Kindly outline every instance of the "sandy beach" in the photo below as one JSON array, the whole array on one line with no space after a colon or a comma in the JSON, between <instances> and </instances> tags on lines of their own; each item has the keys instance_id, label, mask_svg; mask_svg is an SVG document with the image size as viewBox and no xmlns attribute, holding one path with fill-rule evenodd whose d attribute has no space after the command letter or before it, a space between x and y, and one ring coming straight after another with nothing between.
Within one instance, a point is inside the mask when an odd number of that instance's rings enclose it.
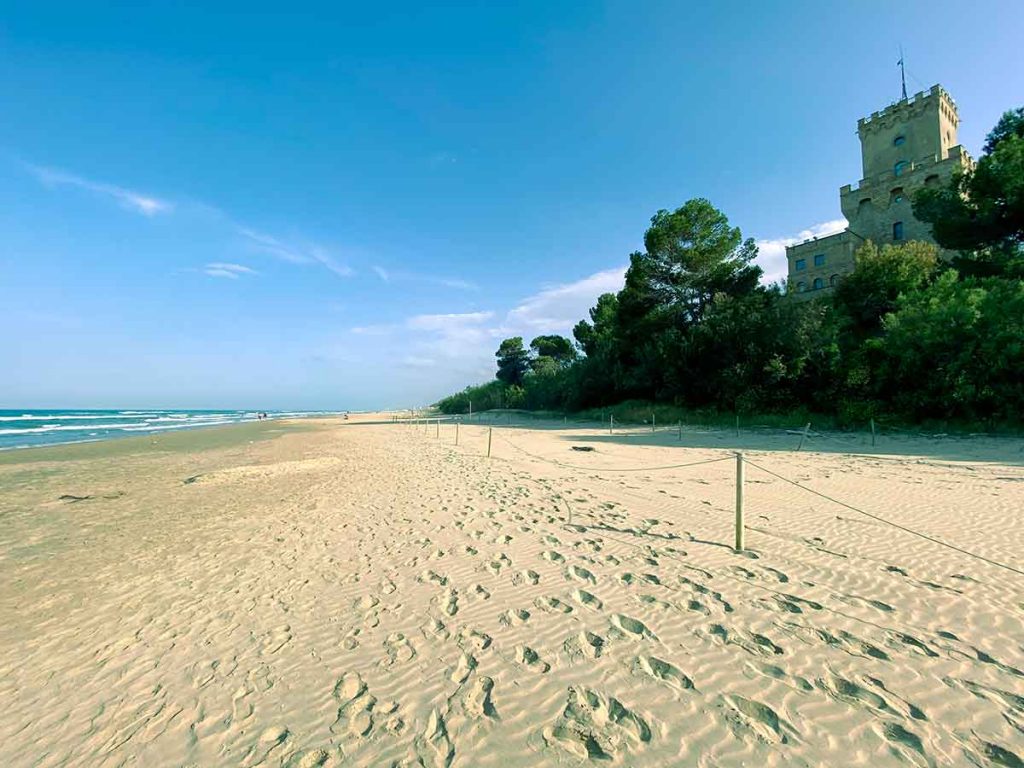
<instances>
[{"instance_id":1,"label":"sandy beach","mask_svg":"<svg viewBox=\"0 0 1024 768\"><path fill-rule=\"evenodd\" d=\"M632 766L1021 766L1024 758L1024 577L1020 557L1024 549L1024 444L1015 439L886 437L873 449L864 435L818 438L796 453L797 437L781 432L643 431L537 421L494 425L491 460L487 460L488 423L449 424L418 426L369 418L270 423L0 454L0 763L6 766L519 766L604 764ZM736 449L746 452L746 552L732 551ZM958 551L810 493L787 480L956 547Z\"/></svg>"}]
</instances>

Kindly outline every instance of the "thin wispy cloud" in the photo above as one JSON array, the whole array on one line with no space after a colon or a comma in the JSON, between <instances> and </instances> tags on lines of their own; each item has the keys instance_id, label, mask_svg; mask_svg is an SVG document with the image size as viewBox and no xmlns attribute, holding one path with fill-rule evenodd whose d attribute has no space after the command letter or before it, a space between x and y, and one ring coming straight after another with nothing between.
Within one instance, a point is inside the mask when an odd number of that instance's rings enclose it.
<instances>
[{"instance_id":1,"label":"thin wispy cloud","mask_svg":"<svg viewBox=\"0 0 1024 768\"><path fill-rule=\"evenodd\" d=\"M45 186L52 188L66 186L82 189L95 194L111 198L123 208L150 217L163 213L169 213L174 206L168 201L123 187L93 180L59 169L30 165L26 165L30 172Z\"/></svg>"},{"instance_id":2,"label":"thin wispy cloud","mask_svg":"<svg viewBox=\"0 0 1024 768\"><path fill-rule=\"evenodd\" d=\"M306 245L287 242L271 235L236 224L236 232L247 240L253 248L293 264L318 264L340 277L349 277L356 274L351 267L338 261L327 249L317 245Z\"/></svg>"},{"instance_id":3,"label":"thin wispy cloud","mask_svg":"<svg viewBox=\"0 0 1024 768\"><path fill-rule=\"evenodd\" d=\"M208 276L221 278L236 279L243 275L258 275L256 271L246 266L233 263L214 262L206 264L202 271Z\"/></svg>"},{"instance_id":4,"label":"thin wispy cloud","mask_svg":"<svg viewBox=\"0 0 1024 768\"><path fill-rule=\"evenodd\" d=\"M380 266L372 266L373 270L383 282L392 283L411 282L444 287L458 290L471 291L479 291L479 285L464 279L418 273L404 270L398 270L386 269Z\"/></svg>"},{"instance_id":5,"label":"thin wispy cloud","mask_svg":"<svg viewBox=\"0 0 1024 768\"><path fill-rule=\"evenodd\" d=\"M823 237L840 232L847 228L848 223L844 218L840 218L816 224L792 236L772 239L758 240L757 244L759 252L756 261L764 271L763 282L768 283L777 282L786 278L788 274L788 265L786 257L786 247L817 237Z\"/></svg>"}]
</instances>

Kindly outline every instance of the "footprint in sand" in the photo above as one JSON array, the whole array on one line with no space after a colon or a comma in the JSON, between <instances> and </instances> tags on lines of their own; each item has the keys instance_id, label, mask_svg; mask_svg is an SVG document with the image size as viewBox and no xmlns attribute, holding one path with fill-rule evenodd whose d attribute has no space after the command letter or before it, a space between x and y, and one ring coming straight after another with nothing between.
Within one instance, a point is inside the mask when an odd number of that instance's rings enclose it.
<instances>
[{"instance_id":1,"label":"footprint in sand","mask_svg":"<svg viewBox=\"0 0 1024 768\"><path fill-rule=\"evenodd\" d=\"M331 726L330 730L335 733L338 725L343 721L347 721L346 731L354 736L366 736L374 726L371 713L376 703L376 698L368 693L368 687L357 672L347 672L336 683L332 693L333 697L339 702L335 721Z\"/></svg>"},{"instance_id":2,"label":"footprint in sand","mask_svg":"<svg viewBox=\"0 0 1024 768\"><path fill-rule=\"evenodd\" d=\"M440 598L440 603L444 612L449 616L455 616L458 612L458 596L456 592L453 588L447 588L442 594Z\"/></svg>"},{"instance_id":3,"label":"footprint in sand","mask_svg":"<svg viewBox=\"0 0 1024 768\"><path fill-rule=\"evenodd\" d=\"M571 565L567 570L567 579L574 579L594 585L596 584L596 579L593 573L589 570L583 567L575 565Z\"/></svg>"},{"instance_id":4,"label":"footprint in sand","mask_svg":"<svg viewBox=\"0 0 1024 768\"><path fill-rule=\"evenodd\" d=\"M875 724L875 730L888 742L893 753L909 762L920 763L914 756L915 754L923 758L928 765L934 765L933 761L927 757L921 738L898 723L894 722L885 722Z\"/></svg>"},{"instance_id":5,"label":"footprint in sand","mask_svg":"<svg viewBox=\"0 0 1024 768\"><path fill-rule=\"evenodd\" d=\"M600 635L587 631L582 631L564 640L563 649L571 661L577 661L583 659L595 659L600 658L606 645L606 640Z\"/></svg>"},{"instance_id":6,"label":"footprint in sand","mask_svg":"<svg viewBox=\"0 0 1024 768\"><path fill-rule=\"evenodd\" d=\"M519 586L528 583L532 585L537 585L540 580L540 575L536 572L532 570L526 570L515 573L512 577L512 582L513 586Z\"/></svg>"},{"instance_id":7,"label":"footprint in sand","mask_svg":"<svg viewBox=\"0 0 1024 768\"><path fill-rule=\"evenodd\" d=\"M477 598L485 600L489 599L491 595L490 591L480 584L474 584L470 590L470 595Z\"/></svg>"},{"instance_id":8,"label":"footprint in sand","mask_svg":"<svg viewBox=\"0 0 1024 768\"><path fill-rule=\"evenodd\" d=\"M733 732L740 738L750 738L763 743L777 743L786 744L796 740L797 731L779 716L772 708L760 702L737 695L726 695L721 697L719 704Z\"/></svg>"},{"instance_id":9,"label":"footprint in sand","mask_svg":"<svg viewBox=\"0 0 1024 768\"><path fill-rule=\"evenodd\" d=\"M464 649L469 648L478 651L482 651L486 649L491 645L492 639L488 634L472 628L464 627L459 633L457 637L457 641L460 647Z\"/></svg>"},{"instance_id":10,"label":"footprint in sand","mask_svg":"<svg viewBox=\"0 0 1024 768\"><path fill-rule=\"evenodd\" d=\"M402 632L395 632L388 636L383 644L386 652L386 659L381 662L383 667L391 666L397 663L403 663L409 661L416 656L415 648Z\"/></svg>"},{"instance_id":11,"label":"footprint in sand","mask_svg":"<svg viewBox=\"0 0 1024 768\"><path fill-rule=\"evenodd\" d=\"M667 610L675 608L671 603L665 601L653 595L647 594L634 595L637 601L646 606L651 606L656 607L662 610Z\"/></svg>"},{"instance_id":12,"label":"footprint in sand","mask_svg":"<svg viewBox=\"0 0 1024 768\"><path fill-rule=\"evenodd\" d=\"M493 678L482 676L473 680L462 701L463 708L467 715L477 719L486 718L497 719L498 715L492 700L492 694L494 686Z\"/></svg>"},{"instance_id":13,"label":"footprint in sand","mask_svg":"<svg viewBox=\"0 0 1024 768\"><path fill-rule=\"evenodd\" d=\"M469 677L478 665L476 658L470 653L464 652L461 656L457 665L449 674L449 679L453 682L459 685L463 684Z\"/></svg>"},{"instance_id":14,"label":"footprint in sand","mask_svg":"<svg viewBox=\"0 0 1024 768\"><path fill-rule=\"evenodd\" d=\"M725 613L729 613L733 612L732 606L725 600L720 592L714 591L702 584L693 580L683 576L679 576L678 579L681 584L688 586L695 592L701 595L711 598L714 602L719 604L722 609Z\"/></svg>"},{"instance_id":15,"label":"footprint in sand","mask_svg":"<svg viewBox=\"0 0 1024 768\"><path fill-rule=\"evenodd\" d=\"M770 610L798 614L803 613L803 607L805 606L814 610L822 610L821 604L791 595L785 594L776 594L768 598L763 598L756 601Z\"/></svg>"},{"instance_id":16,"label":"footprint in sand","mask_svg":"<svg viewBox=\"0 0 1024 768\"><path fill-rule=\"evenodd\" d=\"M640 620L621 614L613 614L610 620L613 627L623 635L635 638L657 639L653 632Z\"/></svg>"},{"instance_id":17,"label":"footprint in sand","mask_svg":"<svg viewBox=\"0 0 1024 768\"><path fill-rule=\"evenodd\" d=\"M591 593L581 589L575 589L572 594L573 598L582 605L593 610L598 611L603 608L603 602L596 596Z\"/></svg>"},{"instance_id":18,"label":"footprint in sand","mask_svg":"<svg viewBox=\"0 0 1024 768\"><path fill-rule=\"evenodd\" d=\"M535 605L542 610L553 613L560 613L567 614L573 611L573 607L552 596L538 597L535 601Z\"/></svg>"},{"instance_id":19,"label":"footprint in sand","mask_svg":"<svg viewBox=\"0 0 1024 768\"><path fill-rule=\"evenodd\" d=\"M652 730L647 721L629 709L617 699L583 687L571 687L568 691L567 703L560 718L542 733L543 740L548 746L559 747L579 759L592 760L616 760L629 748L640 749L652 740Z\"/></svg>"},{"instance_id":20,"label":"footprint in sand","mask_svg":"<svg viewBox=\"0 0 1024 768\"><path fill-rule=\"evenodd\" d=\"M891 658L887 653L879 648L844 630L837 630L836 634L813 627L791 622L776 622L776 626L783 631L806 642L825 644L843 651L853 656L878 659L887 661Z\"/></svg>"},{"instance_id":21,"label":"footprint in sand","mask_svg":"<svg viewBox=\"0 0 1024 768\"><path fill-rule=\"evenodd\" d=\"M551 669L551 665L541 660L539 654L533 649L523 644L515 645L514 653L516 662L540 673L546 673Z\"/></svg>"},{"instance_id":22,"label":"footprint in sand","mask_svg":"<svg viewBox=\"0 0 1024 768\"><path fill-rule=\"evenodd\" d=\"M435 618L431 618L425 626L421 630L425 637L429 639L433 637L445 640L449 637L449 633L444 623L439 619Z\"/></svg>"},{"instance_id":23,"label":"footprint in sand","mask_svg":"<svg viewBox=\"0 0 1024 768\"><path fill-rule=\"evenodd\" d=\"M448 584L448 577L429 569L424 571L417 577L417 581L424 583L432 583L445 588Z\"/></svg>"},{"instance_id":24,"label":"footprint in sand","mask_svg":"<svg viewBox=\"0 0 1024 768\"><path fill-rule=\"evenodd\" d=\"M719 624L712 624L708 629L708 634L713 641L721 645L734 645L752 654L767 656L784 654L784 650L767 637L756 633L739 630L730 630Z\"/></svg>"},{"instance_id":25,"label":"footprint in sand","mask_svg":"<svg viewBox=\"0 0 1024 768\"><path fill-rule=\"evenodd\" d=\"M530 618L530 612L524 609L508 609L499 616L499 624L504 627L509 627L515 625L525 624Z\"/></svg>"},{"instance_id":26,"label":"footprint in sand","mask_svg":"<svg viewBox=\"0 0 1024 768\"><path fill-rule=\"evenodd\" d=\"M556 551L550 550L542 553L541 557L551 562L560 563L566 562L564 556Z\"/></svg>"},{"instance_id":27,"label":"footprint in sand","mask_svg":"<svg viewBox=\"0 0 1024 768\"><path fill-rule=\"evenodd\" d=\"M428 718L426 726L423 732L415 741L415 747L419 760L419 764L428 768L449 768L455 755L455 748L449 736L445 722L440 712L435 707Z\"/></svg>"},{"instance_id":28,"label":"footprint in sand","mask_svg":"<svg viewBox=\"0 0 1024 768\"><path fill-rule=\"evenodd\" d=\"M692 680L674 665L653 656L640 656L635 659L634 668L643 673L678 690L688 690L694 687Z\"/></svg>"},{"instance_id":29,"label":"footprint in sand","mask_svg":"<svg viewBox=\"0 0 1024 768\"><path fill-rule=\"evenodd\" d=\"M804 678L797 675L789 675L780 667L771 664L759 662L746 662L744 668L744 676L750 678L756 675L760 675L785 682L799 690L805 692L809 692L813 690L813 686Z\"/></svg>"}]
</instances>

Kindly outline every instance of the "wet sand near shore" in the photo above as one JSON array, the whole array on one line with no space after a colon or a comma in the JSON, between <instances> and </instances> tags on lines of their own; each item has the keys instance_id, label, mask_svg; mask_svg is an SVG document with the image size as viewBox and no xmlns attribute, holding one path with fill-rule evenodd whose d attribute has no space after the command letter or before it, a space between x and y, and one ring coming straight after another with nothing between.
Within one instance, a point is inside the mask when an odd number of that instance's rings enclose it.
<instances>
[{"instance_id":1,"label":"wet sand near shore","mask_svg":"<svg viewBox=\"0 0 1024 768\"><path fill-rule=\"evenodd\" d=\"M1023 550L1024 471L1018 442L980 439L947 444L909 439L873 456L869 449L795 452L789 435L648 435L546 423L495 427L488 461L486 424L450 425L412 426L368 416L238 425L170 435L0 453L0 763L12 766L514 766L606 764L626 766L1019 765L1024 757L1024 577L997 564L1016 565ZM732 552L735 472L732 449L747 451L747 552ZM778 475L966 550L959 553L813 495Z\"/></svg>"}]
</instances>

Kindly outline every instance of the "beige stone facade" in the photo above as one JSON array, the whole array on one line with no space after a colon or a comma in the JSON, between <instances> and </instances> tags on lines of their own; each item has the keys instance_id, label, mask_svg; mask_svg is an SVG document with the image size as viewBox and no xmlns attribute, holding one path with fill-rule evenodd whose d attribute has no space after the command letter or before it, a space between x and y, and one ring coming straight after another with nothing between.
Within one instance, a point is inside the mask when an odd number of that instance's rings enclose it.
<instances>
[{"instance_id":1,"label":"beige stone facade","mask_svg":"<svg viewBox=\"0 0 1024 768\"><path fill-rule=\"evenodd\" d=\"M858 121L858 133L861 143L863 178L856 186L846 185L840 189L841 208L849 228L838 234L806 241L787 248L789 292L801 298L810 298L829 291L854 268L854 255L858 246L867 240L882 244L916 240L933 241L930 227L914 218L910 202L915 191L926 185L944 185L955 171L970 167L973 161L957 140L959 118L955 102L941 86L935 85L929 90L899 101Z\"/></svg>"}]
</instances>

